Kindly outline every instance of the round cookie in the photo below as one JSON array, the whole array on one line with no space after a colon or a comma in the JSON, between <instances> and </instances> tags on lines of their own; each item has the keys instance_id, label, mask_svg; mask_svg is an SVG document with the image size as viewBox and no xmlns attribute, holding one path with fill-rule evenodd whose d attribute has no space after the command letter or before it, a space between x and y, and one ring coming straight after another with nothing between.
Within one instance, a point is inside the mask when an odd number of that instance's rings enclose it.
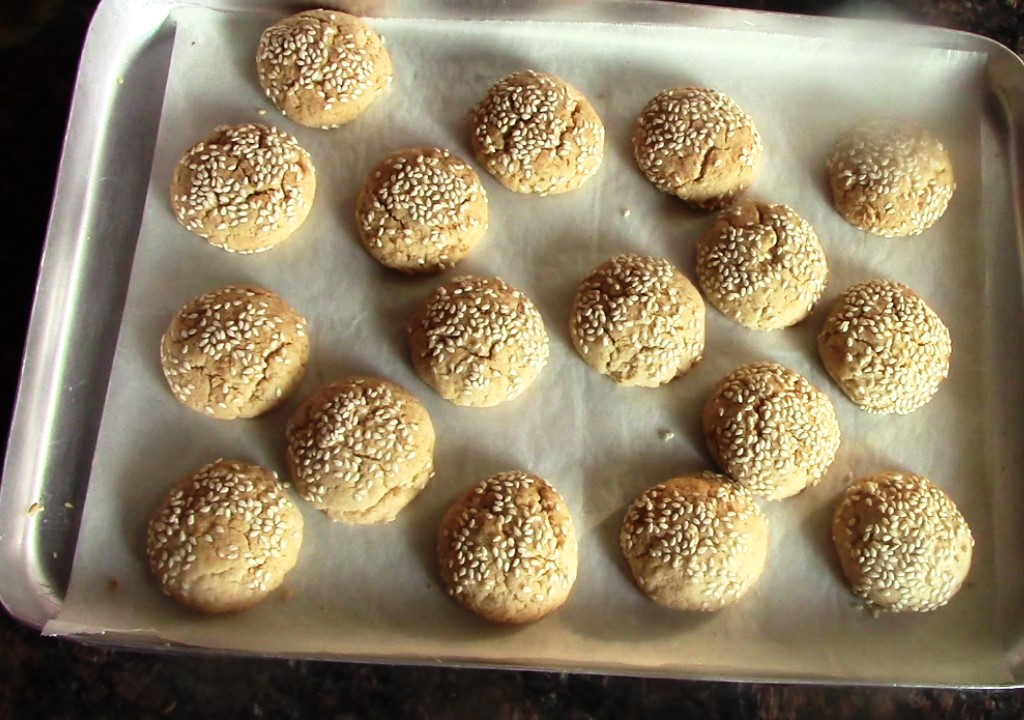
<instances>
[{"instance_id":1,"label":"round cookie","mask_svg":"<svg viewBox=\"0 0 1024 720\"><path fill-rule=\"evenodd\" d=\"M748 493L724 477L710 472L668 480L645 491L629 507L622 525L620 543L637 585L654 601L673 609L708 611L717 610L737 602L754 584L763 572L768 554L768 520Z\"/></svg>"},{"instance_id":2,"label":"round cookie","mask_svg":"<svg viewBox=\"0 0 1024 720\"><path fill-rule=\"evenodd\" d=\"M448 401L460 406L491 407L516 398L535 380L547 363L549 356L549 342L542 318L535 306L521 291L496 278L465 276L453 280L434 291L420 307L410 321L410 343L413 365L422 379Z\"/></svg>"},{"instance_id":3,"label":"round cookie","mask_svg":"<svg viewBox=\"0 0 1024 720\"><path fill-rule=\"evenodd\" d=\"M935 394L948 373L952 346L949 330L938 316L918 294L900 283L883 279L858 283L847 289L833 304L817 340L819 354L828 373L852 401L869 412L907 414L926 404Z\"/></svg>"},{"instance_id":4,"label":"round cookie","mask_svg":"<svg viewBox=\"0 0 1024 720\"><path fill-rule=\"evenodd\" d=\"M505 187L516 192L544 195L563 193L577 189L598 171L603 158L605 133L603 124L590 102L578 89L556 76L527 69L507 76L491 87L473 114L471 140L478 162Z\"/></svg>"},{"instance_id":5,"label":"round cookie","mask_svg":"<svg viewBox=\"0 0 1024 720\"><path fill-rule=\"evenodd\" d=\"M798 373L773 362L760 362L745 365L733 371L719 382L705 404L702 415L703 431L711 457L723 471L752 494L775 500L790 497L819 482L834 460L841 441L840 428L834 407L827 395Z\"/></svg>"},{"instance_id":6,"label":"round cookie","mask_svg":"<svg viewBox=\"0 0 1024 720\"><path fill-rule=\"evenodd\" d=\"M791 326L807 317L824 292L828 277L828 267L823 247L811 225L786 205L747 200L740 202L721 213L699 242L696 267L698 282L706 299L724 314L745 327L762 330L774 330Z\"/></svg>"},{"instance_id":7,"label":"round cookie","mask_svg":"<svg viewBox=\"0 0 1024 720\"><path fill-rule=\"evenodd\" d=\"M276 406L299 386L308 363L310 348L305 319L282 298L271 291L254 286L239 285L225 287L196 297L183 306L171 321L162 338L160 348L162 369L173 394L184 406L218 419L252 418L266 412Z\"/></svg>"},{"instance_id":8,"label":"round cookie","mask_svg":"<svg viewBox=\"0 0 1024 720\"><path fill-rule=\"evenodd\" d=\"M857 227L870 233L887 237L904 237L918 234L935 224L944 213L955 190L955 181L950 158L945 148L929 131L913 122L891 119L868 121L842 137L835 145L827 161L827 168L835 206L845 219Z\"/></svg>"},{"instance_id":9,"label":"round cookie","mask_svg":"<svg viewBox=\"0 0 1024 720\"><path fill-rule=\"evenodd\" d=\"M970 569L974 540L968 524L950 497L924 477L908 473L890 472L875 474L859 479L846 489L834 510L832 524L833 541L844 573L853 592L874 608L892 611L932 611L947 604L960 588Z\"/></svg>"},{"instance_id":10,"label":"round cookie","mask_svg":"<svg viewBox=\"0 0 1024 720\"><path fill-rule=\"evenodd\" d=\"M303 517L273 473L255 464L221 459L207 465L182 479L158 507L148 524L147 553L150 569L164 593L180 603L201 612L215 614L244 610L259 602L281 585L297 562L303 538Z\"/></svg>"},{"instance_id":11,"label":"round cookie","mask_svg":"<svg viewBox=\"0 0 1024 720\"><path fill-rule=\"evenodd\" d=\"M437 549L442 580L449 594L462 606L490 620L505 623L527 623L536 621L565 603L577 576L578 552L576 536L568 506L557 490L544 480L529 473L514 471L497 474L476 485L465 493L448 509L438 528Z\"/></svg>"},{"instance_id":12,"label":"round cookie","mask_svg":"<svg viewBox=\"0 0 1024 720\"><path fill-rule=\"evenodd\" d=\"M405 150L391 154L378 163L370 173L357 201L356 220L362 243L373 258L387 267L408 273L425 273L442 271L453 266L470 252L485 234L488 224L488 202L486 192L475 171L463 160L444 149L424 147Z\"/></svg>"},{"instance_id":13,"label":"round cookie","mask_svg":"<svg viewBox=\"0 0 1024 720\"><path fill-rule=\"evenodd\" d=\"M268 250L292 235L305 221L311 209L316 187L315 170L309 154L294 137L275 128L256 124L217 127L212 135L189 149L175 166L171 188L172 209L177 219L184 227L212 244L228 251L246 254Z\"/></svg>"},{"instance_id":14,"label":"round cookie","mask_svg":"<svg viewBox=\"0 0 1024 720\"><path fill-rule=\"evenodd\" d=\"M570 334L576 349L590 367L623 385L653 387L666 383L688 371L701 359L705 343L705 308L699 293L689 280L665 259L638 255L618 255L598 266L578 289L569 325Z\"/></svg>"},{"instance_id":15,"label":"round cookie","mask_svg":"<svg viewBox=\"0 0 1024 720\"><path fill-rule=\"evenodd\" d=\"M750 116L725 94L712 89L700 87L679 87L661 92L648 103L636 121L633 137L634 155L640 169L657 188L701 209L716 209L726 206L741 194L755 180L763 149L762 140Z\"/></svg>"},{"instance_id":16,"label":"round cookie","mask_svg":"<svg viewBox=\"0 0 1024 720\"><path fill-rule=\"evenodd\" d=\"M397 384L376 377L351 377L320 388L298 408L287 427L287 457L291 476L300 495L333 520L357 524L389 522L421 491L433 475L434 429L427 411L420 401Z\"/></svg>"},{"instance_id":17,"label":"round cookie","mask_svg":"<svg viewBox=\"0 0 1024 720\"><path fill-rule=\"evenodd\" d=\"M274 104L290 119L307 127L332 128L349 122L365 111L392 82L392 62L381 37L362 20L346 13L323 9L302 12L279 21L264 31L259 42L256 61L260 85Z\"/></svg>"}]
</instances>

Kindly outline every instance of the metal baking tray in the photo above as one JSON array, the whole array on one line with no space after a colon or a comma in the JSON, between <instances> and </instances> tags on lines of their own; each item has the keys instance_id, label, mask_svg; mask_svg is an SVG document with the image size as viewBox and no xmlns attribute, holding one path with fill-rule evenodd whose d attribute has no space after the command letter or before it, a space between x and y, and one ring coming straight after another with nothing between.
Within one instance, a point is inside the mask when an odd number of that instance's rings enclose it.
<instances>
[{"instance_id":1,"label":"metal baking tray","mask_svg":"<svg viewBox=\"0 0 1024 720\"><path fill-rule=\"evenodd\" d=\"M175 31L169 16L175 8L191 6L215 10L280 12L305 8L304 4L283 0L256 9L248 0L102 0L95 15L83 51L38 282L0 492L0 599L11 615L39 629L58 614L66 593L84 499L147 190ZM995 264L1007 269L1008 279L985 278L1005 291L993 306L984 308L986 323L1000 329L994 350L1007 358L1024 360L1024 268L1024 144L1024 63L1008 49L982 37L927 27L710 8L668 3L607 0L581 3L431 2L427 0L368 0L348 4L347 10L380 17L425 17L466 20L536 18L548 21L642 23L832 39L893 36L906 45L981 53L987 58L986 114L996 134L994 176L986 178L986 203L1003 208ZM1023 465L1024 452L1002 427L1014 427L1024 395L1024 381L1015 367L997 368L1007 399L985 420L992 429L989 440L1001 474ZM991 685L1024 687L1024 617L1007 619L1007 662L1014 680ZM1007 481L996 484L1003 492L993 511L1009 521L1024 514L1024 494ZM126 647L166 648L168 644L123 636L92 635L87 641ZM1024 599L1024 573L999 573L1003 593ZM774 677L770 674L756 679L842 683L844 678ZM711 669L690 676L738 677ZM37 517L28 511L36 502L47 510ZM1004 557L996 563L1019 564L1019 558ZM371 657L363 659L393 661L403 658Z\"/></svg>"}]
</instances>

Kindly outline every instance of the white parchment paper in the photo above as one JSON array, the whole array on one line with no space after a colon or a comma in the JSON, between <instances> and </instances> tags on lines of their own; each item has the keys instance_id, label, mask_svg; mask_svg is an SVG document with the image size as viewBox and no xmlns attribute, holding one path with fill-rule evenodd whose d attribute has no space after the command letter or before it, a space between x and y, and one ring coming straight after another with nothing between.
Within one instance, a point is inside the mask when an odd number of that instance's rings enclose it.
<instances>
[{"instance_id":1,"label":"white parchment paper","mask_svg":"<svg viewBox=\"0 0 1024 720\"><path fill-rule=\"evenodd\" d=\"M1010 677L994 625L992 490L986 471L983 393L987 331L977 312L987 304L982 206L982 57L958 52L739 32L621 25L378 20L397 68L392 90L349 126L330 131L303 129L279 115L256 86L253 55L260 31L276 17L189 8L173 12L177 30L152 176L67 599L47 633L135 633L173 643L262 653L469 661L731 677L788 677L925 683L1006 682ZM753 116L765 139L765 164L749 196L790 204L816 227L829 255L831 275L825 299L811 319L794 329L766 334L740 328L709 307L706 358L692 374L656 390L622 388L588 370L571 347L565 326L576 286L592 267L616 252L631 251L666 256L692 278L695 242L711 219L656 191L635 168L629 141L633 120L649 98L666 87L705 84L730 94ZM144 564L145 524L154 506L180 476L220 456L251 460L285 472L283 428L291 412L316 386L353 373L375 373L402 383L425 401L438 430L437 477L395 523L377 527L345 527L304 505L306 536L299 565L281 592L248 613L212 619L185 612L159 593ZM784 503L762 503L772 522L768 569L751 594L733 608L707 616L660 609L634 588L617 545L624 507L643 489L676 474L711 467L699 431L700 408L715 381L741 363L772 358L808 376L833 397L844 434L838 458L822 484ZM555 72L588 94L607 125L608 148L600 174L576 193L545 199L508 193L481 170L491 201L491 230L474 255L446 276L410 279L383 270L364 254L351 221L357 191L371 165L390 151L422 144L445 146L469 159L467 113L497 78L526 67ZM537 472L561 490L574 512L581 546L578 584L564 609L532 627L494 627L455 606L440 589L433 552L435 524L460 491L492 473L517 467ZM890 468L924 473L954 495L976 534L977 548L970 580L950 606L932 614L873 616L859 609L840 577L829 539L829 515L848 478ZM284 407L262 419L226 423L205 418L174 402L161 376L157 342L174 311L195 294L236 282L256 282L280 293L309 318L314 356L303 389ZM182 152L220 123L268 122L295 134L313 155L319 182L311 218L289 242L261 256L234 256L214 248L179 227L169 209L168 188L173 165ZM415 306L440 283L462 272L498 274L536 300L552 339L552 362L528 394L503 407L485 410L451 407L418 380L408 361L404 324ZM824 375L813 342L829 302L852 282L882 276L898 279L920 292L949 324L955 345L950 376L933 402L909 417L878 417L857 410ZM959 187L945 218L921 237L901 241L869 237L844 222L829 205L824 158L838 134L866 116L908 114L932 128L951 151Z\"/></svg>"}]
</instances>

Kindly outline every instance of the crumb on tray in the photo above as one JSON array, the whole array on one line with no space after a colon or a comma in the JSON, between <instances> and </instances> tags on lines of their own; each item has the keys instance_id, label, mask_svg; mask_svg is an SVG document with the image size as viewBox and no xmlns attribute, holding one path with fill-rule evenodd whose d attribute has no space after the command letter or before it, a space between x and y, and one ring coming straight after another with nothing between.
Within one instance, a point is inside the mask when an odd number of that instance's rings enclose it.
<instances>
[{"instance_id":1,"label":"crumb on tray","mask_svg":"<svg viewBox=\"0 0 1024 720\"><path fill-rule=\"evenodd\" d=\"M26 513L28 517L33 517L45 511L44 505L38 502L33 502L28 508Z\"/></svg>"}]
</instances>

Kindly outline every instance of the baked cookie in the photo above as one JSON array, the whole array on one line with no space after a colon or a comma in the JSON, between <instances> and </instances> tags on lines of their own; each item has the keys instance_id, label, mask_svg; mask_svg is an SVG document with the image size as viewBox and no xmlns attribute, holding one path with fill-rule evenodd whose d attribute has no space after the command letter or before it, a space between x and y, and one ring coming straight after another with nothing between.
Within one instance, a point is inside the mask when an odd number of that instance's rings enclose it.
<instances>
[{"instance_id":1,"label":"baked cookie","mask_svg":"<svg viewBox=\"0 0 1024 720\"><path fill-rule=\"evenodd\" d=\"M636 583L651 599L672 609L708 611L717 610L737 602L754 584L763 572L768 554L768 520L748 493L724 477L709 472L672 479L646 490L630 506L623 521L620 542Z\"/></svg>"},{"instance_id":2,"label":"baked cookie","mask_svg":"<svg viewBox=\"0 0 1024 720\"><path fill-rule=\"evenodd\" d=\"M576 349L590 367L624 385L655 387L686 373L701 359L705 343L705 311L703 301L693 284L665 259L638 255L617 255L595 268L578 289L569 325L570 335Z\"/></svg>"},{"instance_id":3,"label":"baked cookie","mask_svg":"<svg viewBox=\"0 0 1024 720\"><path fill-rule=\"evenodd\" d=\"M291 476L301 496L333 520L358 524L389 522L421 491L433 475L434 429L427 411L420 401L397 384L375 377L351 377L320 388L300 406L287 426L287 457Z\"/></svg>"},{"instance_id":4,"label":"baked cookie","mask_svg":"<svg viewBox=\"0 0 1024 720\"><path fill-rule=\"evenodd\" d=\"M702 87L679 87L661 92L648 103L636 121L633 137L634 154L640 169L657 188L701 209L716 209L726 206L746 190L756 177L763 149L762 141L751 117L730 98L719 91Z\"/></svg>"},{"instance_id":5,"label":"baked cookie","mask_svg":"<svg viewBox=\"0 0 1024 720\"><path fill-rule=\"evenodd\" d=\"M444 149L425 147L396 152L383 159L371 171L357 201L356 222L363 245L374 259L387 267L408 273L426 273L442 271L453 266L467 255L485 234L488 224L488 202L485 190L476 172L463 160Z\"/></svg>"},{"instance_id":6,"label":"baked cookie","mask_svg":"<svg viewBox=\"0 0 1024 720\"><path fill-rule=\"evenodd\" d=\"M535 306L521 291L496 278L465 276L453 280L434 291L417 311L409 323L412 363L421 378L444 398L458 406L491 407L516 398L535 380L547 363L549 356L549 342L542 318Z\"/></svg>"},{"instance_id":7,"label":"baked cookie","mask_svg":"<svg viewBox=\"0 0 1024 720\"><path fill-rule=\"evenodd\" d=\"M818 349L826 370L850 399L868 412L907 414L926 404L935 394L948 373L952 346L949 330L939 317L918 294L902 284L889 280L873 280L852 285L835 301L818 336Z\"/></svg>"},{"instance_id":8,"label":"baked cookie","mask_svg":"<svg viewBox=\"0 0 1024 720\"><path fill-rule=\"evenodd\" d=\"M186 606L205 613L217 614L243 610L259 602L281 585L297 562L303 538L303 517L273 473L255 464L229 460L217 460L182 479L159 506L149 522L147 538L147 553L150 569L164 593Z\"/></svg>"},{"instance_id":9,"label":"baked cookie","mask_svg":"<svg viewBox=\"0 0 1024 720\"><path fill-rule=\"evenodd\" d=\"M828 267L823 247L811 225L786 205L744 200L722 212L699 241L696 268L699 285L706 299L724 314L744 326L761 330L772 330L792 326L807 317L824 292L828 277Z\"/></svg>"},{"instance_id":10,"label":"baked cookie","mask_svg":"<svg viewBox=\"0 0 1024 720\"><path fill-rule=\"evenodd\" d=\"M299 386L308 363L310 346L305 319L282 298L271 291L254 286L239 285L226 287L198 296L182 307L172 320L162 338L160 347L162 370L173 394L184 406L218 419L251 418L266 412L276 406Z\"/></svg>"},{"instance_id":11,"label":"baked cookie","mask_svg":"<svg viewBox=\"0 0 1024 720\"><path fill-rule=\"evenodd\" d=\"M189 149L175 167L171 188L172 208L177 219L184 227L222 249L245 254L268 250L292 235L305 221L311 209L316 187L315 170L309 154L294 137L275 128L256 124L217 127L212 135Z\"/></svg>"},{"instance_id":12,"label":"baked cookie","mask_svg":"<svg viewBox=\"0 0 1024 720\"><path fill-rule=\"evenodd\" d=\"M547 481L528 473L515 471L498 474L476 485L461 496L446 512L438 528L437 549L442 580L449 594L462 606L490 620L506 623L527 623L536 621L565 603L577 576L577 541L569 509L561 495Z\"/></svg>"},{"instance_id":13,"label":"baked cookie","mask_svg":"<svg viewBox=\"0 0 1024 720\"><path fill-rule=\"evenodd\" d=\"M940 141L926 129L910 121L891 119L868 121L840 138L826 162L835 206L847 221L866 232L887 237L902 237L916 235L935 224L943 215L955 190L955 181L950 157Z\"/></svg>"},{"instance_id":14,"label":"baked cookie","mask_svg":"<svg viewBox=\"0 0 1024 720\"><path fill-rule=\"evenodd\" d=\"M322 8L299 13L279 21L264 31L259 42L256 61L259 81L267 96L289 118L304 126L318 128L332 128L349 122L365 111L392 82L392 62L381 37L362 20L345 13Z\"/></svg>"},{"instance_id":15,"label":"baked cookie","mask_svg":"<svg viewBox=\"0 0 1024 720\"><path fill-rule=\"evenodd\" d=\"M507 76L490 88L486 96L473 113L471 140L476 157L482 166L507 188L517 192L545 195L562 193L577 189L598 171L603 158L605 133L603 124L590 102L578 89L556 76L527 69Z\"/></svg>"},{"instance_id":16,"label":"baked cookie","mask_svg":"<svg viewBox=\"0 0 1024 720\"><path fill-rule=\"evenodd\" d=\"M874 608L892 611L931 611L943 606L959 591L970 569L974 542L969 526L951 498L926 478L909 473L887 472L860 478L846 489L833 513L832 536L841 566L853 592Z\"/></svg>"},{"instance_id":17,"label":"baked cookie","mask_svg":"<svg viewBox=\"0 0 1024 720\"><path fill-rule=\"evenodd\" d=\"M826 394L815 387L803 376L774 362L759 362L742 366L729 374L718 383L704 406L702 417L703 431L711 457L725 473L753 494L774 500L792 496L819 482L834 460L841 441L840 428L834 407Z\"/></svg>"}]
</instances>

